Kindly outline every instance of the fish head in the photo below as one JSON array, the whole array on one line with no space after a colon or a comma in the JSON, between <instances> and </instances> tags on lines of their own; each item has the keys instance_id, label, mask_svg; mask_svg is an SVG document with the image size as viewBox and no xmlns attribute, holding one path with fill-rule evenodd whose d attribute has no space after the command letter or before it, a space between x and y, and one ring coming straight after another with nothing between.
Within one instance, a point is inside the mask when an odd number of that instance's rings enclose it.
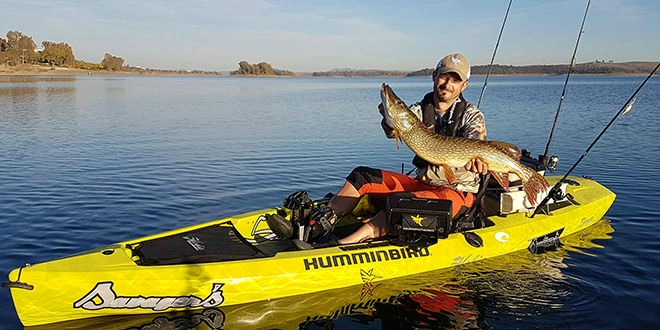
<instances>
[{"instance_id":1,"label":"fish head","mask_svg":"<svg viewBox=\"0 0 660 330\"><path fill-rule=\"evenodd\" d=\"M382 83L381 98L383 106L385 109L384 113L387 123L397 132L406 132L419 122L419 118L414 113L408 109L408 107L392 90L389 85Z\"/></svg>"}]
</instances>

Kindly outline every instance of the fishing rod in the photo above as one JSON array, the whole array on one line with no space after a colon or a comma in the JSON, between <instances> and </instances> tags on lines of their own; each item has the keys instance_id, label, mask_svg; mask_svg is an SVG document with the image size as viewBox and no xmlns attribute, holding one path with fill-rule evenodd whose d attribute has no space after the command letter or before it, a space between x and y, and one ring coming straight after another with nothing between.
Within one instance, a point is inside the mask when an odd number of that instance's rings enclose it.
<instances>
[{"instance_id":1,"label":"fishing rod","mask_svg":"<svg viewBox=\"0 0 660 330\"><path fill-rule=\"evenodd\" d=\"M569 67L565 82L556 113L553 124L545 150L544 154L538 159L545 165L547 165L547 159L551 142L555 131L558 119L563 101L564 100L570 76L574 68L576 60L576 55L580 40L581 37L584 32L583 28L585 23L589 7L591 0L589 0L587 4L576 43ZM550 166L549 170L554 170L555 165Z\"/></svg>"},{"instance_id":2,"label":"fishing rod","mask_svg":"<svg viewBox=\"0 0 660 330\"><path fill-rule=\"evenodd\" d=\"M561 184L577 166L584 158L606 131L618 117L624 115L630 111L633 103L635 102L636 96L649 79L653 76L660 66L660 61L656 66L630 97L628 100L614 116L600 133L583 153L575 163L557 183L551 189L548 194L536 208L534 212L531 216L532 219L535 214L545 206L549 200L559 193Z\"/></svg>"},{"instance_id":3,"label":"fishing rod","mask_svg":"<svg viewBox=\"0 0 660 330\"><path fill-rule=\"evenodd\" d=\"M479 99L477 106L478 109L479 107L486 88L489 75L490 75L494 60L500 41L505 25L509 12L511 6L512 0L509 0L509 2L505 15L499 34L491 60L484 83ZM406 173L406 175L410 175L416 168L414 166L411 170ZM404 165L402 162L401 169L401 173L405 173Z\"/></svg>"},{"instance_id":4,"label":"fishing rod","mask_svg":"<svg viewBox=\"0 0 660 330\"><path fill-rule=\"evenodd\" d=\"M496 44L494 50L489 67L488 68L487 74L485 78L484 84L482 88L481 94L478 101L477 108L479 108L481 101L486 89L489 76L490 75L494 60L500 41L506 22L509 12L511 6L512 0L510 0L506 12Z\"/></svg>"}]
</instances>

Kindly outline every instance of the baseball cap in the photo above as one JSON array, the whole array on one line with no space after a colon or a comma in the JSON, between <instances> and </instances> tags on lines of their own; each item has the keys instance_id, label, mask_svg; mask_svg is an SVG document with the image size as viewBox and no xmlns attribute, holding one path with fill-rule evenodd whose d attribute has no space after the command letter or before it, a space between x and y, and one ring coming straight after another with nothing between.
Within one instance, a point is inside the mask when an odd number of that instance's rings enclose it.
<instances>
[{"instance_id":1,"label":"baseball cap","mask_svg":"<svg viewBox=\"0 0 660 330\"><path fill-rule=\"evenodd\" d=\"M436 70L437 74L441 74L449 72L453 72L459 75L462 81L467 81L470 76L470 65L468 60L462 55L457 53L453 53L446 56L441 60L437 63Z\"/></svg>"}]
</instances>

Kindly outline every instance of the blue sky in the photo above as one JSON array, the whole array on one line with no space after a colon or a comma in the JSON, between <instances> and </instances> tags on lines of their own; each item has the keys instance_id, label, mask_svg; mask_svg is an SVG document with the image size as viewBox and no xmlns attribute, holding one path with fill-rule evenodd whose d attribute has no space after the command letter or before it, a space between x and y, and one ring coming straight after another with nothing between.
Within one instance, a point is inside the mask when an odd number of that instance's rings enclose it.
<instances>
[{"instance_id":1,"label":"blue sky","mask_svg":"<svg viewBox=\"0 0 660 330\"><path fill-rule=\"evenodd\" d=\"M56 0L0 0L3 15L0 21L0 34L17 30L31 37L39 47L42 41L65 42L71 46L77 59L98 64L106 53L123 58L128 65L165 69L196 69L216 71L235 70L242 59L252 63L267 62L276 68L299 72L325 71L337 68L398 70L409 71L433 67L439 58L451 52L461 52L475 65L489 65L509 0L361 1L316 1L232 0L224 1L122 0L100 1ZM565 64L570 62L587 1L567 0L513 0L494 63L509 65L546 64ZM596 60L633 61L659 61L660 0L592 0L576 58L578 63Z\"/></svg>"}]
</instances>

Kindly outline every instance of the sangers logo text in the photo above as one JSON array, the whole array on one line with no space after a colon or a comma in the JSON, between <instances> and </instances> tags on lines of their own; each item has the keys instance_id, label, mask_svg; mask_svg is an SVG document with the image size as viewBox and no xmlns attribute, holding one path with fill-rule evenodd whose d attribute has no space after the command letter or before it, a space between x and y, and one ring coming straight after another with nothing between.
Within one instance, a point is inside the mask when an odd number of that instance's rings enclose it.
<instances>
[{"instance_id":1,"label":"sangers logo text","mask_svg":"<svg viewBox=\"0 0 660 330\"><path fill-rule=\"evenodd\" d=\"M202 307L207 308L215 307L223 303L224 299L222 289L223 284L214 283L209 297L203 299L192 295L188 296L170 297L165 296L163 297L152 296L148 297L138 296L117 296L112 287L114 282L100 282L86 295L82 298L74 303L74 308L82 308L88 310L98 310L107 308L114 309L132 309L136 308L149 309L156 311L161 311L173 308Z\"/></svg>"}]
</instances>

